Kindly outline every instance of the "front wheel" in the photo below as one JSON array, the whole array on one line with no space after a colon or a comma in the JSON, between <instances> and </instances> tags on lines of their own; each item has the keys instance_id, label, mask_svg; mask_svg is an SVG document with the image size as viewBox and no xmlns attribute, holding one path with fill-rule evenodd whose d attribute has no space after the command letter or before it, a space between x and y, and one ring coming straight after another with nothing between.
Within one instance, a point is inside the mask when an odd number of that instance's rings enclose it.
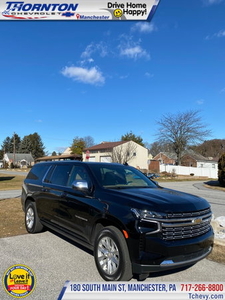
<instances>
[{"instance_id":1,"label":"front wheel","mask_svg":"<svg viewBox=\"0 0 225 300\"><path fill-rule=\"evenodd\" d=\"M129 281L132 277L132 272L131 263L127 246L125 239L121 231L117 228L113 226L108 226L99 231L97 234L94 247L94 254L96 266L102 278L107 281Z\"/></svg>"},{"instance_id":2,"label":"front wheel","mask_svg":"<svg viewBox=\"0 0 225 300\"><path fill-rule=\"evenodd\" d=\"M34 233L41 232L43 229L43 225L42 225L38 216L35 203L31 202L28 202L27 206L26 204L25 215L25 226L28 233Z\"/></svg>"}]
</instances>

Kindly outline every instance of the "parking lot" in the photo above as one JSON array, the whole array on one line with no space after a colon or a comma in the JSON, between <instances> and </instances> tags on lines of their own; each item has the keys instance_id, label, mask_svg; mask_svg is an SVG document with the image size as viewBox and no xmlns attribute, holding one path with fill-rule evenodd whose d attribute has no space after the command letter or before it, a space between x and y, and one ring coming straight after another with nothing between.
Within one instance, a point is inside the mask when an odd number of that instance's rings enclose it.
<instances>
[{"instance_id":1,"label":"parking lot","mask_svg":"<svg viewBox=\"0 0 225 300\"><path fill-rule=\"evenodd\" d=\"M7 268L15 264L23 264L28 266L35 272L37 279L37 285L35 290L28 298L33 300L52 300L57 299L62 288L66 280L81 282L97 282L102 281L96 269L92 253L48 231L43 233L4 238L0 239L0 276L2 277ZM224 279L225 269L225 265L216 263L205 259L192 267L172 274L153 274L145 282L222 282ZM178 183L165 183L163 186L189 192L206 198L212 204L213 213L217 216L225 215L224 202L224 192L211 190L206 188L200 182L186 182ZM1 284L0 289L1 300L6 300L13 298L6 294Z\"/></svg>"}]
</instances>

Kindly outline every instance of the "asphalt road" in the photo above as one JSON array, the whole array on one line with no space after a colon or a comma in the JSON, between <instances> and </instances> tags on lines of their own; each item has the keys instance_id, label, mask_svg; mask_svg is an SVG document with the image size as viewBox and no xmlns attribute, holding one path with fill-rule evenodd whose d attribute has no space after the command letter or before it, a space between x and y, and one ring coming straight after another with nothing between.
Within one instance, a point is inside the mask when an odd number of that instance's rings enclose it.
<instances>
[{"instance_id":1,"label":"asphalt road","mask_svg":"<svg viewBox=\"0 0 225 300\"><path fill-rule=\"evenodd\" d=\"M194 181L185 181L181 182L168 182L160 183L161 186L193 194L206 199L211 205L212 211L214 215L215 218L221 216L225 216L225 192L218 190L211 189L205 186L204 182Z\"/></svg>"},{"instance_id":2,"label":"asphalt road","mask_svg":"<svg viewBox=\"0 0 225 300\"><path fill-rule=\"evenodd\" d=\"M37 285L35 291L26 298L30 300L57 300L60 292L66 280L81 282L98 282L102 281L96 269L92 254L84 249L48 231L43 233L32 235L25 235L0 239L0 277L2 277L5 271L11 266L15 264L24 264L31 268L35 273L37 278ZM205 259L188 269L171 274L155 274L146 279L145 283L154 282L214 282L224 282L225 266ZM176 182L172 183L164 183L163 186L189 192L205 198L211 203L215 216L225 215L224 200L225 196L224 192L216 191L207 189L199 182ZM4 291L2 284L0 284L0 300L9 300L13 298ZM136 278L131 281L136 282Z\"/></svg>"},{"instance_id":3,"label":"asphalt road","mask_svg":"<svg viewBox=\"0 0 225 300\"><path fill-rule=\"evenodd\" d=\"M21 196L21 190L9 190L7 191L0 191L0 200L3 199L16 198Z\"/></svg>"}]
</instances>

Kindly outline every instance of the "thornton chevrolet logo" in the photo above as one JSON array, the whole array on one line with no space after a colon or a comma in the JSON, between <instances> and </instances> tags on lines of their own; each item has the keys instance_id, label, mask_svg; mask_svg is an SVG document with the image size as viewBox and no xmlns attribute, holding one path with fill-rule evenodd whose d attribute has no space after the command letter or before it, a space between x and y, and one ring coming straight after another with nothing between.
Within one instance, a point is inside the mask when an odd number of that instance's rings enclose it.
<instances>
[{"instance_id":1,"label":"thornton chevrolet logo","mask_svg":"<svg viewBox=\"0 0 225 300\"><path fill-rule=\"evenodd\" d=\"M136 20L149 21L152 19L160 0L129 0L124 2L124 0L117 1L101 0L96 1L84 0L80 1L76 0L58 0L21 0L23 1L15 0L9 0L5 2L2 0L0 4L0 20L37 20L35 19L43 20Z\"/></svg>"},{"instance_id":2,"label":"thornton chevrolet logo","mask_svg":"<svg viewBox=\"0 0 225 300\"><path fill-rule=\"evenodd\" d=\"M43 4L37 3L28 3L21 1L9 1L7 2L6 3L6 8L2 13L3 16L7 18L20 19L30 19L47 18L51 16L56 16L69 17L74 16L77 9L78 5L77 3L41 3Z\"/></svg>"}]
</instances>

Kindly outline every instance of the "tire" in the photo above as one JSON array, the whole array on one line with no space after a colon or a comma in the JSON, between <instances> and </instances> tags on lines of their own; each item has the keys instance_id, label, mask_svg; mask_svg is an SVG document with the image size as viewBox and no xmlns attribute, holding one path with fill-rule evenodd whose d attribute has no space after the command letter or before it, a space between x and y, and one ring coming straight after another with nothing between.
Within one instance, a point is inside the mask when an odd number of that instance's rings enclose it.
<instances>
[{"instance_id":1,"label":"tire","mask_svg":"<svg viewBox=\"0 0 225 300\"><path fill-rule=\"evenodd\" d=\"M36 206L34 202L28 202L27 206L26 204L25 215L25 226L28 233L37 233L43 231L43 226L41 223L37 213Z\"/></svg>"},{"instance_id":2,"label":"tire","mask_svg":"<svg viewBox=\"0 0 225 300\"><path fill-rule=\"evenodd\" d=\"M133 277L131 263L127 246L125 239L121 231L117 228L113 226L109 226L102 229L97 233L94 248L94 255L96 266L102 278L107 281L129 281Z\"/></svg>"}]
</instances>

